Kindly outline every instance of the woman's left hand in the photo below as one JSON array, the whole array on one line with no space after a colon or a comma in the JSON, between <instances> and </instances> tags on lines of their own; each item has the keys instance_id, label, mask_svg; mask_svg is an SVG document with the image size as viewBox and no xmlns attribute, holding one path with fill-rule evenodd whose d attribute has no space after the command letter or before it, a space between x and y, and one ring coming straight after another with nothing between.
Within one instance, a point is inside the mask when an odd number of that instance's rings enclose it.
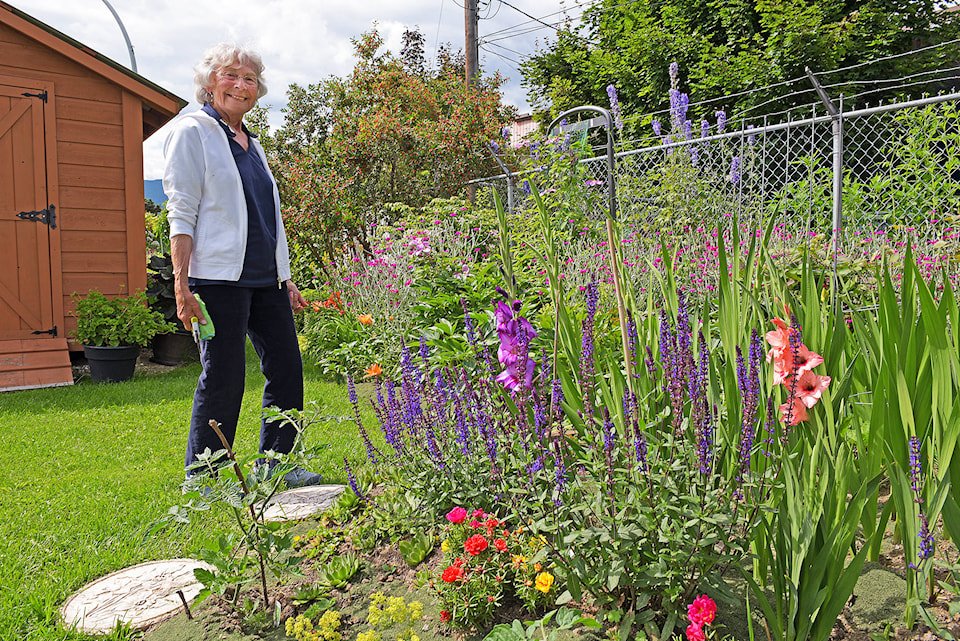
<instances>
[{"instance_id":1,"label":"woman's left hand","mask_svg":"<svg viewBox=\"0 0 960 641\"><path fill-rule=\"evenodd\" d=\"M287 280L285 283L290 302L291 308L295 313L307 307L308 303L302 295L292 280Z\"/></svg>"}]
</instances>

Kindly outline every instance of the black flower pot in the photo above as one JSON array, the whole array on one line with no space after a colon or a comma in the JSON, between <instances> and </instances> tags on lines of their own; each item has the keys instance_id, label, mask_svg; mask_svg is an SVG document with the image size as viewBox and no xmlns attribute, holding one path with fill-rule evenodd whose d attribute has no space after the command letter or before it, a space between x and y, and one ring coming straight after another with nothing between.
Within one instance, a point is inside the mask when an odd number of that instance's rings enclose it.
<instances>
[{"instance_id":1,"label":"black flower pot","mask_svg":"<svg viewBox=\"0 0 960 641\"><path fill-rule=\"evenodd\" d=\"M90 367L91 377L94 382L119 382L132 380L134 374L137 360L141 350L139 346L92 346L84 345L84 354Z\"/></svg>"},{"instance_id":2,"label":"black flower pot","mask_svg":"<svg viewBox=\"0 0 960 641\"><path fill-rule=\"evenodd\" d=\"M153 338L152 343L153 354L151 361L164 365L171 366L177 365L184 360L196 360L197 354L197 347L190 332L178 331L173 333L159 334Z\"/></svg>"}]
</instances>

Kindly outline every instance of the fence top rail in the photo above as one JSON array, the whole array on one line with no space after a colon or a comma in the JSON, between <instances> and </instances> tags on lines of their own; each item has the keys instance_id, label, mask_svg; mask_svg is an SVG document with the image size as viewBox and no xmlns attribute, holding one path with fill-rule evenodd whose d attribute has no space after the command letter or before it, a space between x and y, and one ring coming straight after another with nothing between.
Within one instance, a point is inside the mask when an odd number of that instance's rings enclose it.
<instances>
[{"instance_id":1,"label":"fence top rail","mask_svg":"<svg viewBox=\"0 0 960 641\"><path fill-rule=\"evenodd\" d=\"M670 142L616 153L616 158L621 158L716 141L743 137L749 135L761 135L787 129L808 126L830 122L836 119L845 120L905 109L919 107L951 101L960 100L960 92L953 92L909 101L893 103L844 112L842 111L835 117L830 115L816 116L800 120L789 121L747 129L743 120L740 124L740 128L721 134L715 134L710 136ZM479 178L468 181L465 185L481 184L537 172L534 168L522 171ZM580 160L581 163L597 162L606 160L606 154Z\"/></svg>"}]
</instances>

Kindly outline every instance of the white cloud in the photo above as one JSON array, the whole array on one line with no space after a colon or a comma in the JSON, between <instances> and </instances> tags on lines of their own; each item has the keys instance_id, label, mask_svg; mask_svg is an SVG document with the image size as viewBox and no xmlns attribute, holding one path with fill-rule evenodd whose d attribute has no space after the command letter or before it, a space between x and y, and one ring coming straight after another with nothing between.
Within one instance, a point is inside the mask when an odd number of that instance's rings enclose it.
<instances>
[{"instance_id":1,"label":"white cloud","mask_svg":"<svg viewBox=\"0 0 960 641\"><path fill-rule=\"evenodd\" d=\"M111 0L132 41L139 74L192 103L192 67L208 46L225 40L253 46L262 54L271 91L264 99L278 123L289 83L310 84L332 75L344 76L354 67L352 40L376 25L391 52L398 53L404 28L418 26L425 38L428 59L436 53L437 44L451 43L454 50L463 49L464 11L454 0L379 0L328 2L309 0ZM14 6L106 56L130 66L128 51L118 24L102 0L75 0L63 3L46 0L6 0ZM498 0L481 3L480 37L520 24L536 27L537 23ZM515 63L481 50L481 65L485 71L499 70L509 80L503 89L505 102L528 108ZM496 43L512 50L493 49L515 61L534 52L537 40L542 42L553 33L547 27ZM572 16L577 17L585 0L517 0L510 2L532 16L547 16L567 7ZM144 144L145 178L159 178L162 172L162 143L166 132L162 129ZM546 17L545 22L556 21L561 15Z\"/></svg>"}]
</instances>

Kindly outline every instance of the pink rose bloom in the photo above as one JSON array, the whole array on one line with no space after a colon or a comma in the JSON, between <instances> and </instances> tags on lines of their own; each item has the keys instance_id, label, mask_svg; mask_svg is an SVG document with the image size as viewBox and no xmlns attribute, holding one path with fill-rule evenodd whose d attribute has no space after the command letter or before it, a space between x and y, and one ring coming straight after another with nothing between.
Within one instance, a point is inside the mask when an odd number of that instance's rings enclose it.
<instances>
[{"instance_id":1,"label":"pink rose bloom","mask_svg":"<svg viewBox=\"0 0 960 641\"><path fill-rule=\"evenodd\" d=\"M452 523L457 524L462 523L466 519L467 515L467 511L462 507L454 507L446 516L447 520Z\"/></svg>"},{"instance_id":2,"label":"pink rose bloom","mask_svg":"<svg viewBox=\"0 0 960 641\"><path fill-rule=\"evenodd\" d=\"M688 618L692 624L699 626L707 625L713 622L716 614L717 607L714 601L709 597L705 595L701 595L694 600L688 607Z\"/></svg>"}]
</instances>

